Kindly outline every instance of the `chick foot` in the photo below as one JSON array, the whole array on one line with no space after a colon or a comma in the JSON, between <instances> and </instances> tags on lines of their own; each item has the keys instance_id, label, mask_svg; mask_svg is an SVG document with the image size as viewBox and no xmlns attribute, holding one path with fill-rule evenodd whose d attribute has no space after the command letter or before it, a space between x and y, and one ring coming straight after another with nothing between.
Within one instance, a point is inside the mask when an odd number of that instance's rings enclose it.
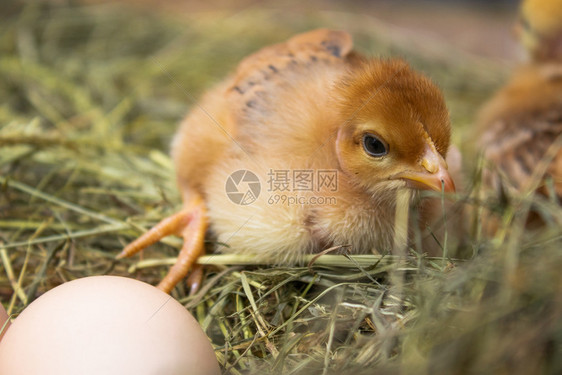
<instances>
[{"instance_id":1,"label":"chick foot","mask_svg":"<svg viewBox=\"0 0 562 375\"><path fill-rule=\"evenodd\" d=\"M202 199L198 197L190 202L185 209L171 216L164 219L159 223L130 244L126 246L123 250L117 257L117 259L131 256L169 235L174 235L181 236L184 241L183 245L176 262L170 269L168 273L157 287L167 293L170 293L174 286L185 277L191 269L193 271L188 280L188 284L192 292L198 288L202 277L201 267L196 265L197 258L204 254L204 239L207 227L206 209Z\"/></svg>"}]
</instances>

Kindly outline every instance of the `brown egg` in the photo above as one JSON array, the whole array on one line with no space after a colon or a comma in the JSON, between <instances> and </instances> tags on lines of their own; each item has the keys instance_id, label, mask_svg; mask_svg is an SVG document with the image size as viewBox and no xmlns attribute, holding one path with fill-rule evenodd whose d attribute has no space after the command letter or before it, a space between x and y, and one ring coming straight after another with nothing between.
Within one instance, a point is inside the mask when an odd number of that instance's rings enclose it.
<instances>
[{"instance_id":1,"label":"brown egg","mask_svg":"<svg viewBox=\"0 0 562 375\"><path fill-rule=\"evenodd\" d=\"M212 346L197 322L185 308L170 296L152 286L133 279L111 276L95 276L68 282L51 290L29 305L15 320L0 345L0 374L10 375L27 374L69 374L141 375L146 374L219 375L220 371Z\"/></svg>"},{"instance_id":2,"label":"brown egg","mask_svg":"<svg viewBox=\"0 0 562 375\"><path fill-rule=\"evenodd\" d=\"M9 317L6 311L2 305L0 303L0 339L1 341L9 326L10 326Z\"/></svg>"}]
</instances>

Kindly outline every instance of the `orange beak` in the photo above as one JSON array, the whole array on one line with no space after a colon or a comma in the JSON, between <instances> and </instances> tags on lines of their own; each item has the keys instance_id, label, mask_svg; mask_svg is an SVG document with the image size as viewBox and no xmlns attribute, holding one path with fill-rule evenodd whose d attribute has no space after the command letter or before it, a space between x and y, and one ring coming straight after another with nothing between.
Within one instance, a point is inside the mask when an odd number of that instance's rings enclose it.
<instances>
[{"instance_id":1,"label":"orange beak","mask_svg":"<svg viewBox=\"0 0 562 375\"><path fill-rule=\"evenodd\" d=\"M448 171L447 164L441 155L428 146L420 163L421 166L420 171L405 171L391 177L391 179L400 179L405 181L409 187L419 189L449 192L455 192L455 185Z\"/></svg>"}]
</instances>

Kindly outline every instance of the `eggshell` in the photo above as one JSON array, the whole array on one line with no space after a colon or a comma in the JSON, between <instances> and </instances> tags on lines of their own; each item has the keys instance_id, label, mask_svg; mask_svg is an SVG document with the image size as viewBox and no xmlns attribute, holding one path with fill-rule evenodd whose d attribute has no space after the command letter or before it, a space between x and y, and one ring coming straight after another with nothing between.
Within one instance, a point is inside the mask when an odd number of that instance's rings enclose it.
<instances>
[{"instance_id":1,"label":"eggshell","mask_svg":"<svg viewBox=\"0 0 562 375\"><path fill-rule=\"evenodd\" d=\"M185 308L170 296L145 283L127 278L111 276L95 276L68 282L49 291L28 306L15 320L0 345L0 375L34 374L53 375L97 374L142 375L146 374L219 375L220 371L212 346L197 322Z\"/></svg>"},{"instance_id":2,"label":"eggshell","mask_svg":"<svg viewBox=\"0 0 562 375\"><path fill-rule=\"evenodd\" d=\"M10 322L7 323L5 327L4 326L5 322L8 321L9 317L6 311L2 305L0 303L0 339L1 341L3 337L10 325Z\"/></svg>"}]
</instances>

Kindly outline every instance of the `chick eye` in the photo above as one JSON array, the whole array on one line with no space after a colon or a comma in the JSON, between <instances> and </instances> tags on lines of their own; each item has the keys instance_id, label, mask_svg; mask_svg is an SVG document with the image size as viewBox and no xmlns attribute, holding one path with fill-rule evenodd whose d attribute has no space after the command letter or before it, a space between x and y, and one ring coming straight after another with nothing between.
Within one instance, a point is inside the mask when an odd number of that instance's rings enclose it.
<instances>
[{"instance_id":1,"label":"chick eye","mask_svg":"<svg viewBox=\"0 0 562 375\"><path fill-rule=\"evenodd\" d=\"M362 140L363 146L365 150L370 156L379 157L386 155L388 153L387 146L379 139L376 136L369 134L364 135Z\"/></svg>"}]
</instances>

